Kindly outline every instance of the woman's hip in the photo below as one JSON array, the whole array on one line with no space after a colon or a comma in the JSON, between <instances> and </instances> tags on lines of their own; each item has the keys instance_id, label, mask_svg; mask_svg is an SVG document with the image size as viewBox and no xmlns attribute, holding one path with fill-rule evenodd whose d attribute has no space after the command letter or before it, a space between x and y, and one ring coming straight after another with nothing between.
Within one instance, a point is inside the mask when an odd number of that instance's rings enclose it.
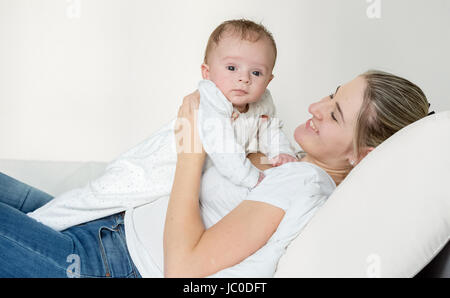
<instances>
[{"instance_id":1,"label":"woman's hip","mask_svg":"<svg viewBox=\"0 0 450 298\"><path fill-rule=\"evenodd\" d=\"M79 259L81 270L81 272L88 276L90 271L94 276L105 277L141 277L135 266L128 251L124 227L124 213L120 213L69 228L61 233L71 236L75 244L75 251L79 253L79 258L75 255L75 259Z\"/></svg>"}]
</instances>

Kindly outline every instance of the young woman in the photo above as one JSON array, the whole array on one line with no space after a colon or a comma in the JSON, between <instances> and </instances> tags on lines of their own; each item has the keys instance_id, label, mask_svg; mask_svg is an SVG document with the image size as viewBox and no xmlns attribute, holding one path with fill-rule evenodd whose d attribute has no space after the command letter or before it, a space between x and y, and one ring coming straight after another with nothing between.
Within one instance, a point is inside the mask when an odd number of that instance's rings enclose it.
<instances>
[{"instance_id":1,"label":"young woman","mask_svg":"<svg viewBox=\"0 0 450 298\"><path fill-rule=\"evenodd\" d=\"M125 212L131 214L127 225L122 213L74 226L59 232L36 221L25 214L46 203L52 197L7 176L0 175L0 262L0 277L54 277L79 276L146 277L205 276L242 277L273 276L277 263L290 241L295 238L336 187L346 176L370 151L397 131L428 114L428 102L420 88L406 80L384 72L370 71L337 88L335 92L310 106L311 119L296 128L294 138L304 151L299 162L290 162L278 167L264 169L265 179L250 192L225 181L212 167L202 175L205 152L191 153L180 151L171 195L166 202L159 200L159 205ZM195 127L194 114L199 102L198 92L185 97L178 116L189 120L190 127ZM249 158L261 169L268 166L259 164L259 155L254 155ZM191 138L198 142L192 129Z\"/></svg>"}]
</instances>

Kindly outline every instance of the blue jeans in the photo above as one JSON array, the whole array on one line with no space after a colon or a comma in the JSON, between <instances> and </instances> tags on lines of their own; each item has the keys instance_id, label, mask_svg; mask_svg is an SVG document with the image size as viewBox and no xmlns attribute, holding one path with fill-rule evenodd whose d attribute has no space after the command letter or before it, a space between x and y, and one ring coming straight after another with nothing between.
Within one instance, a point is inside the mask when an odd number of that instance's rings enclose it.
<instances>
[{"instance_id":1,"label":"blue jeans","mask_svg":"<svg viewBox=\"0 0 450 298\"><path fill-rule=\"evenodd\" d=\"M0 172L0 277L120 277L124 278L140 276L130 257L126 243L123 213L110 216L72 227L60 232L56 231L26 215L51 200L52 196L35 188L21 182Z\"/></svg>"}]
</instances>

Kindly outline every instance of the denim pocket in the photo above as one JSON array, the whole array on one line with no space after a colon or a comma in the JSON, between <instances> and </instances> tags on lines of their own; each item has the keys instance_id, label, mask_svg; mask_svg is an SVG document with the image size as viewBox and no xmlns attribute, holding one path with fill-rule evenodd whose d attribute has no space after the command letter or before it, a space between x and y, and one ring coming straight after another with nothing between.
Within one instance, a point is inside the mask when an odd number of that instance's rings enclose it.
<instances>
[{"instance_id":1,"label":"denim pocket","mask_svg":"<svg viewBox=\"0 0 450 298\"><path fill-rule=\"evenodd\" d=\"M99 247L105 268L105 277L127 277L135 275L134 267L130 259L127 248L124 236L119 225L111 227L105 226L100 227L99 232L98 230Z\"/></svg>"}]
</instances>

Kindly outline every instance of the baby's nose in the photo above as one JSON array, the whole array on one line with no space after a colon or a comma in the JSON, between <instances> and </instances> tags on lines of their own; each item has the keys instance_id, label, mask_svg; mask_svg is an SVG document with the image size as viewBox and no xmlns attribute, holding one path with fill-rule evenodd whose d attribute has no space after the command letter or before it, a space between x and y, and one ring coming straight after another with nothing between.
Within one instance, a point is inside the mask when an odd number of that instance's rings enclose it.
<instances>
[{"instance_id":1,"label":"baby's nose","mask_svg":"<svg viewBox=\"0 0 450 298\"><path fill-rule=\"evenodd\" d=\"M247 84L250 82L250 78L248 74L240 74L239 78L239 82Z\"/></svg>"}]
</instances>

